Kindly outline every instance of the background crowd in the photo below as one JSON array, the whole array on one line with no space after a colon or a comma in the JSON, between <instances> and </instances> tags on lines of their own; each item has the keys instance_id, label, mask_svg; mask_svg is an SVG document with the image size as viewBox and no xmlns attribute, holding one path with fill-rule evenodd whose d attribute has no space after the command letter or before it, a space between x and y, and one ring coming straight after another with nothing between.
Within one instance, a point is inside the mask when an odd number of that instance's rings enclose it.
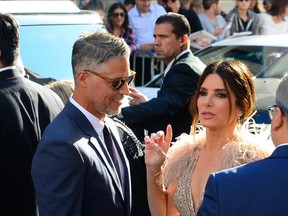
<instances>
[{"instance_id":1,"label":"background crowd","mask_svg":"<svg viewBox=\"0 0 288 216\"><path fill-rule=\"evenodd\" d=\"M167 12L172 12L184 15L187 19L192 33L198 32L204 30L216 37L214 41L203 44L203 46L234 36L243 35L260 35L283 34L288 34L288 18L287 0L281 0L272 2L272 0L265 0L261 3L256 0L235 0L235 6L232 10L225 13L222 8L222 0L196 0L192 1L174 0L157 0L157 3L150 0L119 1L105 9L104 3L99 0L92 0L88 2L82 2L82 9L91 9L99 11L103 14L103 20L108 31L115 35L123 38L128 44L132 52L132 56L136 54L136 58L130 59L131 65L135 64L137 73L135 85L140 86L151 80L155 74L159 73L159 70L150 67L151 61L155 61L155 52L153 42L153 35L154 23L159 16Z\"/></svg>"}]
</instances>

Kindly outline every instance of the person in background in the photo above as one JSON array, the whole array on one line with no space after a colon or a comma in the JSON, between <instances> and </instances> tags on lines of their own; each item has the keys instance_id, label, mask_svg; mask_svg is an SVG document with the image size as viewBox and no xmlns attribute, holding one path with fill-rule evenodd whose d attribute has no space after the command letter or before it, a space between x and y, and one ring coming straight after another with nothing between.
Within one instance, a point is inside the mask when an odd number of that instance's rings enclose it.
<instances>
[{"instance_id":1,"label":"person in background","mask_svg":"<svg viewBox=\"0 0 288 216\"><path fill-rule=\"evenodd\" d=\"M172 135L172 127L168 125L166 131L166 135L161 131L145 137L146 148L145 151L145 159L147 171L148 198L150 210L152 215L170 215L195 216L201 204L206 183L209 175L213 172L227 168L233 167L267 157L272 151L264 143L258 144L262 135L255 135L250 133L249 128L241 125L250 115L253 111L255 94L253 84L252 75L247 66L239 61L216 61L208 65L200 78L195 96L190 104L190 110L193 115L193 122L191 135L184 134L170 147Z\"/></svg>"},{"instance_id":2,"label":"person in background","mask_svg":"<svg viewBox=\"0 0 288 216\"><path fill-rule=\"evenodd\" d=\"M276 98L275 105L269 106L268 110L271 121L271 134L272 140L276 148L270 157L253 163L211 174L208 180L205 191L203 203L198 213L199 216L225 216L229 215L248 216L256 216L254 215L268 216L275 215L280 216L288 215L288 208L287 203L288 197L287 190L288 174L287 170L288 164L288 100L287 96L288 88L288 77L286 76L280 83L276 92Z\"/></svg>"},{"instance_id":3,"label":"person in background","mask_svg":"<svg viewBox=\"0 0 288 216\"><path fill-rule=\"evenodd\" d=\"M53 91L60 97L64 104L66 104L66 103L73 93L74 89L74 83L70 80L54 80L45 85Z\"/></svg>"},{"instance_id":4,"label":"person in background","mask_svg":"<svg viewBox=\"0 0 288 216\"><path fill-rule=\"evenodd\" d=\"M185 132L189 133L192 120L191 116L188 110L189 102L191 97L195 92L198 80L206 65L191 53L190 46L190 42L189 38L190 32L190 26L187 19L182 15L170 12L159 17L156 22L154 33L155 50L157 57L165 62L167 66L164 72L164 76L162 85L158 93L157 97L147 101L144 95L135 89L130 87L130 92L129 96L131 97L130 104L132 106L122 108L120 113L117 117L130 127L135 133L140 141L144 141L144 128L149 134L159 130L164 130L169 123L174 127L174 138Z\"/></svg>"},{"instance_id":5,"label":"person in background","mask_svg":"<svg viewBox=\"0 0 288 216\"><path fill-rule=\"evenodd\" d=\"M162 1L165 5L164 9L165 8L167 12L171 12L178 13L185 16L186 17L188 21L190 26L191 32L192 33L199 31L200 31L203 29L197 14L193 11L186 9L183 7L181 7L180 2L179 0L162 0Z\"/></svg>"},{"instance_id":6,"label":"person in background","mask_svg":"<svg viewBox=\"0 0 288 216\"><path fill-rule=\"evenodd\" d=\"M126 9L127 13L128 12L134 7L136 3L135 4L135 0L124 0L123 4Z\"/></svg>"},{"instance_id":7,"label":"person in background","mask_svg":"<svg viewBox=\"0 0 288 216\"><path fill-rule=\"evenodd\" d=\"M152 79L151 74L151 60L155 54L154 49L154 45L153 40L154 42L153 34L155 23L158 17L166 13L165 9L161 5L157 4L151 4L151 0L135 0L135 6L128 12L129 22L133 32L136 44L137 54L135 60L137 62L131 61L131 63L136 65L136 69L134 69L137 73L135 81L135 86L140 86L148 82ZM144 72L144 82L141 80ZM143 63L142 58L144 58L144 66ZM141 68L144 67L144 70Z\"/></svg>"},{"instance_id":8,"label":"person in background","mask_svg":"<svg viewBox=\"0 0 288 216\"><path fill-rule=\"evenodd\" d=\"M263 0L263 6L266 12L268 12L271 8L272 4L272 0Z\"/></svg>"},{"instance_id":9,"label":"person in background","mask_svg":"<svg viewBox=\"0 0 288 216\"><path fill-rule=\"evenodd\" d=\"M193 0L180 0L180 2L181 6L185 8L185 9L189 9L189 8L191 4L191 1Z\"/></svg>"},{"instance_id":10,"label":"person in background","mask_svg":"<svg viewBox=\"0 0 288 216\"><path fill-rule=\"evenodd\" d=\"M190 6L190 10L192 10L198 15L202 12L204 11L203 4L202 5L202 0L193 0Z\"/></svg>"},{"instance_id":11,"label":"person in background","mask_svg":"<svg viewBox=\"0 0 288 216\"><path fill-rule=\"evenodd\" d=\"M89 1L83 5L81 9L86 10L91 10L96 11L98 12L101 19L104 20L105 18L105 9L106 11L104 3L103 4L102 0L91 0Z\"/></svg>"},{"instance_id":12,"label":"person in background","mask_svg":"<svg viewBox=\"0 0 288 216\"><path fill-rule=\"evenodd\" d=\"M203 0L203 4L204 12L200 13L198 16L202 25L203 29L215 36L217 41L223 40L227 35L228 34L225 28L226 24L226 22L224 18L220 14L220 13L222 9L222 0Z\"/></svg>"},{"instance_id":13,"label":"person in background","mask_svg":"<svg viewBox=\"0 0 288 216\"><path fill-rule=\"evenodd\" d=\"M134 36L135 36L136 44L137 49L140 50L145 51L154 50L154 45L153 40L154 42L153 33L155 22L158 17L166 13L165 9L160 5L156 4L151 4L151 0L135 0L136 5L128 12L129 22L133 30Z\"/></svg>"},{"instance_id":14,"label":"person in background","mask_svg":"<svg viewBox=\"0 0 288 216\"><path fill-rule=\"evenodd\" d=\"M116 36L123 38L128 45L130 49L130 52L133 53L136 49L136 45L132 29L130 28L129 23L128 15L126 9L123 4L119 3L113 3L109 8L107 12L106 23L106 29L111 33Z\"/></svg>"},{"instance_id":15,"label":"person in background","mask_svg":"<svg viewBox=\"0 0 288 216\"><path fill-rule=\"evenodd\" d=\"M259 13L260 13L264 12L263 8L261 6L258 1L259 0L250 0L249 9L254 12L258 14Z\"/></svg>"},{"instance_id":16,"label":"person in background","mask_svg":"<svg viewBox=\"0 0 288 216\"><path fill-rule=\"evenodd\" d=\"M276 1L272 1L272 4L270 10L266 13L262 13L258 15L260 20L259 23L257 31L262 35L284 34L288 34L288 0L274 0Z\"/></svg>"},{"instance_id":17,"label":"person in background","mask_svg":"<svg viewBox=\"0 0 288 216\"><path fill-rule=\"evenodd\" d=\"M16 20L10 15L0 13L0 101L1 107L0 112L1 116L0 127L0 168L1 172L0 181L0 191L1 204L0 202L1 215L25 215L34 216L38 215L34 188L31 176L31 165L33 157L43 132L46 127L57 115L63 107L62 101L54 92L47 88L25 78L25 71L19 55L19 26Z\"/></svg>"},{"instance_id":18,"label":"person in background","mask_svg":"<svg viewBox=\"0 0 288 216\"><path fill-rule=\"evenodd\" d=\"M98 32L85 35L75 42L72 51L72 64L75 87L73 94L67 102L64 108L53 122L47 127L39 144L32 163L32 176L35 187L40 216L63 215L70 215L93 216L97 215L130 216L131 212L131 187L130 168L114 121L108 117L118 114L125 95L129 94L128 84L132 82L135 75L130 69L129 64L130 49L126 43L120 38L104 32Z\"/></svg>"},{"instance_id":19,"label":"person in background","mask_svg":"<svg viewBox=\"0 0 288 216\"><path fill-rule=\"evenodd\" d=\"M249 10L250 0L236 0L236 7L230 11L226 17L226 21L232 27L228 30L230 31L230 35L232 35L235 33L248 32L246 33L251 32L251 34L259 34L256 31L259 24L259 19L256 13L251 10Z\"/></svg>"}]
</instances>

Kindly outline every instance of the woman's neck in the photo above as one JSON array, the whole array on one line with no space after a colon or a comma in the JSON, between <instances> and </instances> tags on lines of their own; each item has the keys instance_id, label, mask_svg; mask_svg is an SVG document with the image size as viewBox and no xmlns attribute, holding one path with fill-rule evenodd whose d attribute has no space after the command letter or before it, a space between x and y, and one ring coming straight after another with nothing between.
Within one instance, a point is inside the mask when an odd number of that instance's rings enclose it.
<instances>
[{"instance_id":1,"label":"woman's neck","mask_svg":"<svg viewBox=\"0 0 288 216\"><path fill-rule=\"evenodd\" d=\"M121 27L119 26L114 26L113 33L113 35L118 36L120 36L122 31Z\"/></svg>"},{"instance_id":2,"label":"woman's neck","mask_svg":"<svg viewBox=\"0 0 288 216\"><path fill-rule=\"evenodd\" d=\"M212 23L215 23L216 21L216 17L213 11L208 11L210 10L204 12L208 18Z\"/></svg>"},{"instance_id":3,"label":"woman's neck","mask_svg":"<svg viewBox=\"0 0 288 216\"><path fill-rule=\"evenodd\" d=\"M283 22L282 16L278 16L280 15L276 16L272 16L272 20L275 21L273 22L277 24Z\"/></svg>"},{"instance_id":4,"label":"woman's neck","mask_svg":"<svg viewBox=\"0 0 288 216\"><path fill-rule=\"evenodd\" d=\"M238 12L240 17L243 21L247 21L249 17L248 18L248 14L247 10L242 10L238 8Z\"/></svg>"},{"instance_id":5,"label":"woman's neck","mask_svg":"<svg viewBox=\"0 0 288 216\"><path fill-rule=\"evenodd\" d=\"M205 148L213 150L214 149L220 149L230 141L235 139L236 137L236 129L232 131L228 131L224 129L223 132L219 133L219 131L215 131L207 130L206 133L206 137Z\"/></svg>"}]
</instances>

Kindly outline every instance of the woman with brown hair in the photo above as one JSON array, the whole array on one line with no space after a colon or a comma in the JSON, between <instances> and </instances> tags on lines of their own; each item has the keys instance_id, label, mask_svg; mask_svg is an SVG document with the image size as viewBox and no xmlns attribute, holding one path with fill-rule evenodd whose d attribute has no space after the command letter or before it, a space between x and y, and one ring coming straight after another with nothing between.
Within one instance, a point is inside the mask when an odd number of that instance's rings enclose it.
<instances>
[{"instance_id":1,"label":"woman with brown hair","mask_svg":"<svg viewBox=\"0 0 288 216\"><path fill-rule=\"evenodd\" d=\"M123 38L130 48L131 53L136 50L136 45L134 37L133 32L129 25L129 21L127 11L123 4L119 3L113 3L108 10L106 20L106 27L108 31L109 32L116 36Z\"/></svg>"},{"instance_id":2,"label":"woman with brown hair","mask_svg":"<svg viewBox=\"0 0 288 216\"><path fill-rule=\"evenodd\" d=\"M265 35L280 34L288 34L288 17L287 19L288 13L288 0L273 0L272 3L270 10L265 13L259 14L260 19L259 28L259 34Z\"/></svg>"},{"instance_id":3,"label":"woman with brown hair","mask_svg":"<svg viewBox=\"0 0 288 216\"><path fill-rule=\"evenodd\" d=\"M257 134L252 134L247 126L247 122L254 108L254 100L255 96L253 82L251 73L245 64L239 61L217 61L208 65L200 78L197 90L190 106L193 117L193 129L190 135L182 134L177 141L170 146L172 134L172 127L167 125L166 136L162 130L145 138L146 145L145 158L147 173L148 197L150 210L152 215L168 215L195 216L202 202L205 186L209 175L213 172L233 167L267 157L272 151L272 145L266 145L258 139L264 137ZM200 121L202 129L199 130L199 126L198 121Z\"/></svg>"}]
</instances>

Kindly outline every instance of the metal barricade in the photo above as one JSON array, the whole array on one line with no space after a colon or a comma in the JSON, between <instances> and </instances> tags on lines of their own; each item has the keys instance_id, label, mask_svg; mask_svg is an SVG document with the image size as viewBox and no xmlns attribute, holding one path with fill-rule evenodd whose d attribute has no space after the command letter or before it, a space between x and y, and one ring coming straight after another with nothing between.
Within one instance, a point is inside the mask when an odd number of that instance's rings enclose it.
<instances>
[{"instance_id":1,"label":"metal barricade","mask_svg":"<svg viewBox=\"0 0 288 216\"><path fill-rule=\"evenodd\" d=\"M149 71L150 71L151 80L154 78L155 74L155 70L158 70L160 74L164 72L164 61L162 60L157 59L155 53L149 52L145 52L136 50L132 55L133 57L133 70L137 72L139 72L140 71L136 71L136 58L141 58L141 73L140 73L142 77L141 78L141 85L144 85L145 83L145 58L149 58L150 60L150 67Z\"/></svg>"}]
</instances>

